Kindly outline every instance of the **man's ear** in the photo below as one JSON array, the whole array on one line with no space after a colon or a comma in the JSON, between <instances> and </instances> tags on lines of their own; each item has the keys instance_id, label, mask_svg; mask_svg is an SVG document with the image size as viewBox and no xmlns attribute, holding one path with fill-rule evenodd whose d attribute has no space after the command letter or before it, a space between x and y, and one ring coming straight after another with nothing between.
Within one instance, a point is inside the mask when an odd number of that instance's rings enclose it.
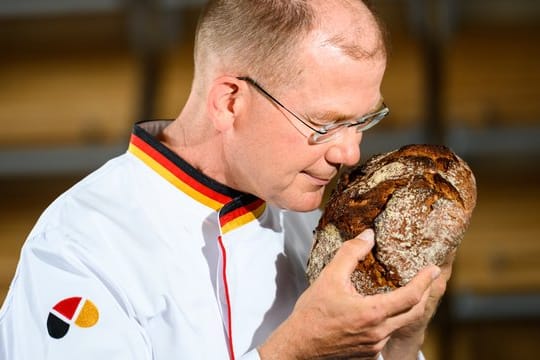
<instances>
[{"instance_id":1,"label":"man's ear","mask_svg":"<svg viewBox=\"0 0 540 360\"><path fill-rule=\"evenodd\" d=\"M230 76L221 76L213 81L208 95L207 104L207 111L217 131L224 131L232 127L242 108L241 104L243 100L239 93L240 85L240 81L234 77Z\"/></svg>"}]
</instances>

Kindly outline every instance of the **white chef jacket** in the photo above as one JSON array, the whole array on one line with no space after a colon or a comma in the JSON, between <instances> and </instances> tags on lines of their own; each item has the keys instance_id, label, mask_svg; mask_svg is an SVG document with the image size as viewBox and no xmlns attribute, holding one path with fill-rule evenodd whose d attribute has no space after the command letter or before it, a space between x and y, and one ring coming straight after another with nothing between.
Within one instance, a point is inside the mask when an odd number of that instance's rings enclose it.
<instances>
[{"instance_id":1,"label":"white chef jacket","mask_svg":"<svg viewBox=\"0 0 540 360\"><path fill-rule=\"evenodd\" d=\"M136 124L126 153L110 161L62 195L45 210L25 242L15 276L0 312L0 360L125 359L135 360L198 359L260 359L256 349L290 313L298 297L306 289L305 266L319 212L297 213L280 210L251 195L236 191L205 176L159 142L153 137L168 123L163 120Z\"/></svg>"},{"instance_id":2,"label":"white chef jacket","mask_svg":"<svg viewBox=\"0 0 540 360\"><path fill-rule=\"evenodd\" d=\"M41 216L24 245L14 279L0 314L0 359L78 359L158 359L259 359L256 349L290 313L296 300L306 286L304 269L318 213L299 214L280 210L253 196L236 191L214 181L192 167L151 136L166 124L162 122L148 122L135 126L128 152L110 161L59 197Z\"/></svg>"}]
</instances>

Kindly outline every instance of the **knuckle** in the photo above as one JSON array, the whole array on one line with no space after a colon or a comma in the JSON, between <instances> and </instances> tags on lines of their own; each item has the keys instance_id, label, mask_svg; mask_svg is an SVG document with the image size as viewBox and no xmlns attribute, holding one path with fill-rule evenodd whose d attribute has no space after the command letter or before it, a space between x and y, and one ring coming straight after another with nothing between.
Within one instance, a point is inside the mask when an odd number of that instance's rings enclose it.
<instances>
[{"instance_id":1,"label":"knuckle","mask_svg":"<svg viewBox=\"0 0 540 360\"><path fill-rule=\"evenodd\" d=\"M376 359L378 356L380 352L382 352L384 346L382 344L378 343L377 344L373 344L365 346L362 350L362 357L364 358L366 357Z\"/></svg>"},{"instance_id":2,"label":"knuckle","mask_svg":"<svg viewBox=\"0 0 540 360\"><path fill-rule=\"evenodd\" d=\"M355 246L354 241L352 240L348 240L350 241L345 241L341 246L341 250L344 251L348 252L354 250Z\"/></svg>"},{"instance_id":3,"label":"knuckle","mask_svg":"<svg viewBox=\"0 0 540 360\"><path fill-rule=\"evenodd\" d=\"M424 306L418 306L413 308L410 313L410 318L411 316L412 321L418 321L422 320L427 316L428 312L428 308L426 304L422 305Z\"/></svg>"},{"instance_id":4,"label":"knuckle","mask_svg":"<svg viewBox=\"0 0 540 360\"><path fill-rule=\"evenodd\" d=\"M441 284L440 284L438 289L438 293L442 295L443 294L446 292L447 286L447 282L441 282Z\"/></svg>"},{"instance_id":5,"label":"knuckle","mask_svg":"<svg viewBox=\"0 0 540 360\"><path fill-rule=\"evenodd\" d=\"M379 305L375 304L374 304L368 312L364 313L363 318L363 323L370 326L374 326L380 323L384 320L384 315Z\"/></svg>"},{"instance_id":6,"label":"knuckle","mask_svg":"<svg viewBox=\"0 0 540 360\"><path fill-rule=\"evenodd\" d=\"M376 328L371 331L370 330L369 337L370 341L375 345L372 346L375 346L379 344L388 336L387 332L380 328Z\"/></svg>"},{"instance_id":7,"label":"knuckle","mask_svg":"<svg viewBox=\"0 0 540 360\"><path fill-rule=\"evenodd\" d=\"M373 346L373 350L375 354L374 356L375 356L382 352L384 348L384 343L381 341L374 345Z\"/></svg>"},{"instance_id":8,"label":"knuckle","mask_svg":"<svg viewBox=\"0 0 540 360\"><path fill-rule=\"evenodd\" d=\"M422 308L414 309L411 315L413 321L417 321L420 320L424 317L425 312L425 308L424 307L420 307Z\"/></svg>"},{"instance_id":9,"label":"knuckle","mask_svg":"<svg viewBox=\"0 0 540 360\"><path fill-rule=\"evenodd\" d=\"M362 245L361 241L355 239L351 239L353 240L346 241L342 244L342 248L344 251L351 252L357 252L361 249Z\"/></svg>"},{"instance_id":10,"label":"knuckle","mask_svg":"<svg viewBox=\"0 0 540 360\"><path fill-rule=\"evenodd\" d=\"M420 303L422 301L423 293L424 292L419 291L415 291L411 293L408 300L408 303L411 307L416 305Z\"/></svg>"}]
</instances>

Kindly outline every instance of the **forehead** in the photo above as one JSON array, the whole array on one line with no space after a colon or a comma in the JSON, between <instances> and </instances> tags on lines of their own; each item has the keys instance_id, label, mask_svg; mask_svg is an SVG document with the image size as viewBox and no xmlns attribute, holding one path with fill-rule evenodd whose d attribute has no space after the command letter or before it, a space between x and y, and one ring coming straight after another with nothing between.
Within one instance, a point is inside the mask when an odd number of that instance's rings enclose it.
<instances>
[{"instance_id":1,"label":"forehead","mask_svg":"<svg viewBox=\"0 0 540 360\"><path fill-rule=\"evenodd\" d=\"M343 112L344 106L340 102L348 98L357 101L361 97L365 102L363 111L369 111L376 107L381 98L379 89L386 64L386 52L383 38L379 25L370 11L361 1L341 0L317 1L318 22L314 30L307 36L299 47L298 58L301 68L300 87L304 88L304 95L331 110L335 108ZM356 113L359 109L350 109Z\"/></svg>"},{"instance_id":2,"label":"forehead","mask_svg":"<svg viewBox=\"0 0 540 360\"><path fill-rule=\"evenodd\" d=\"M319 41L314 41L307 44L301 56L302 75L301 80L294 92L301 101L302 107L307 113L320 115L325 113L327 117L334 113L331 117L357 117L376 109L382 100L380 88L386 65L386 58L382 56L375 56L356 59L343 52L341 48L332 44Z\"/></svg>"}]
</instances>

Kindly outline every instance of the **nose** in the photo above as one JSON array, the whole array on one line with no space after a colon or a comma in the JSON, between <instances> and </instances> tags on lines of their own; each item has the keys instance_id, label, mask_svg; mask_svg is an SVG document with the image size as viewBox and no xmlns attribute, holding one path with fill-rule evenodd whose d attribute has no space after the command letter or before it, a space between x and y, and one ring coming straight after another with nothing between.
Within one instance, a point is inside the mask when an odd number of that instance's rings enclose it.
<instances>
[{"instance_id":1,"label":"nose","mask_svg":"<svg viewBox=\"0 0 540 360\"><path fill-rule=\"evenodd\" d=\"M330 146L327 151L325 156L327 161L334 164L342 164L348 166L352 166L358 163L360 159L360 144L362 139L363 133L358 133L355 128L350 128L344 130L340 137L332 141Z\"/></svg>"}]
</instances>

